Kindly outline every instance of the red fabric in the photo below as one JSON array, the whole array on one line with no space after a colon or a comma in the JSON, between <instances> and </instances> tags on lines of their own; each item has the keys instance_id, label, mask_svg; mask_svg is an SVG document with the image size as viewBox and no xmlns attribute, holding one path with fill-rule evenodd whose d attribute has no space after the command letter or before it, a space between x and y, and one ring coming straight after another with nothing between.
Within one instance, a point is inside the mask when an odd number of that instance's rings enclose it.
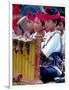
<instances>
[{"instance_id":1,"label":"red fabric","mask_svg":"<svg viewBox=\"0 0 69 90\"><path fill-rule=\"evenodd\" d=\"M61 21L61 22L65 23L65 17L63 16L60 17Z\"/></svg>"},{"instance_id":2,"label":"red fabric","mask_svg":"<svg viewBox=\"0 0 69 90\"><path fill-rule=\"evenodd\" d=\"M18 34L18 30L17 26L18 18L17 16L19 15L19 10L20 6L17 4L13 4L13 23L12 21L13 25L12 23L13 26L12 26L15 33Z\"/></svg>"},{"instance_id":3,"label":"red fabric","mask_svg":"<svg viewBox=\"0 0 69 90\"><path fill-rule=\"evenodd\" d=\"M44 15L43 13L36 13L33 15L31 15L30 11L29 13L28 11L27 16L29 19L34 21L35 17L37 17L42 21L44 21L45 20Z\"/></svg>"},{"instance_id":4,"label":"red fabric","mask_svg":"<svg viewBox=\"0 0 69 90\"><path fill-rule=\"evenodd\" d=\"M45 18L45 17L44 13L37 13L36 12L35 17L37 17L42 21L44 22Z\"/></svg>"},{"instance_id":5,"label":"red fabric","mask_svg":"<svg viewBox=\"0 0 69 90\"><path fill-rule=\"evenodd\" d=\"M51 19L51 20L60 18L60 13L58 12L57 14L51 15L47 13L45 15L45 19Z\"/></svg>"},{"instance_id":6,"label":"red fabric","mask_svg":"<svg viewBox=\"0 0 69 90\"><path fill-rule=\"evenodd\" d=\"M18 4L13 4L13 14L16 15L18 14L20 5Z\"/></svg>"},{"instance_id":7,"label":"red fabric","mask_svg":"<svg viewBox=\"0 0 69 90\"><path fill-rule=\"evenodd\" d=\"M36 16L32 15L29 11L26 16L31 20L33 21L35 17Z\"/></svg>"}]
</instances>

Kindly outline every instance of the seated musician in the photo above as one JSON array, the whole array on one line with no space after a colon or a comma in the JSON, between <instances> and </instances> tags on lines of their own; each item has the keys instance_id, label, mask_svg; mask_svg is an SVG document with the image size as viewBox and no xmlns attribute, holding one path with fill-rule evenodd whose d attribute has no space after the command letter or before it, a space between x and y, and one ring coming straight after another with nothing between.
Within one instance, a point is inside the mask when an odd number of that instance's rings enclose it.
<instances>
[{"instance_id":1,"label":"seated musician","mask_svg":"<svg viewBox=\"0 0 69 90\"><path fill-rule=\"evenodd\" d=\"M58 61L57 56L58 58L58 53L60 53L61 49L61 39L60 41L61 36L59 31L55 29L57 28L56 27L59 23L60 19L58 18L60 18L60 14L56 8L50 8L49 10L48 8L45 16L46 17L45 22L45 26L48 31L47 35L46 36L46 40L45 38L41 44L41 61L44 61L45 62L44 65L43 64L40 68L40 73L41 79L43 82L44 83L48 82L49 81L54 81L55 80L57 82L64 82L64 80L60 79L60 78L64 77L64 73L61 71L59 67L61 66L59 64L58 66ZM57 76L59 78L58 81L56 80Z\"/></svg>"}]
</instances>

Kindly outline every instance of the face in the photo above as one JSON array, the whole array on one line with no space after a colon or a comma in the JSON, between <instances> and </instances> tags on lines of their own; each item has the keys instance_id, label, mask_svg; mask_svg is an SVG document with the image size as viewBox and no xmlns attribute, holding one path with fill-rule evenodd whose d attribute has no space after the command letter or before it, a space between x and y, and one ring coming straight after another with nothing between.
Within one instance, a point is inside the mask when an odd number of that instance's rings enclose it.
<instances>
[{"instance_id":1,"label":"face","mask_svg":"<svg viewBox=\"0 0 69 90\"><path fill-rule=\"evenodd\" d=\"M62 36L64 32L64 24L61 22L58 23L60 24L56 27L58 31L59 30L61 33Z\"/></svg>"},{"instance_id":2,"label":"face","mask_svg":"<svg viewBox=\"0 0 69 90\"><path fill-rule=\"evenodd\" d=\"M58 26L60 30L63 30L64 28L64 26L62 22L60 22Z\"/></svg>"},{"instance_id":3,"label":"face","mask_svg":"<svg viewBox=\"0 0 69 90\"><path fill-rule=\"evenodd\" d=\"M33 21L29 20L28 20L27 24L27 28L29 32L33 32L33 28L34 30L33 25Z\"/></svg>"},{"instance_id":4,"label":"face","mask_svg":"<svg viewBox=\"0 0 69 90\"><path fill-rule=\"evenodd\" d=\"M34 21L34 31L37 32L41 31L42 27L42 24L40 20L36 17Z\"/></svg>"},{"instance_id":5,"label":"face","mask_svg":"<svg viewBox=\"0 0 69 90\"><path fill-rule=\"evenodd\" d=\"M45 22L45 26L46 30L50 31L55 30L53 29L57 26L56 25L52 20L46 20Z\"/></svg>"}]
</instances>

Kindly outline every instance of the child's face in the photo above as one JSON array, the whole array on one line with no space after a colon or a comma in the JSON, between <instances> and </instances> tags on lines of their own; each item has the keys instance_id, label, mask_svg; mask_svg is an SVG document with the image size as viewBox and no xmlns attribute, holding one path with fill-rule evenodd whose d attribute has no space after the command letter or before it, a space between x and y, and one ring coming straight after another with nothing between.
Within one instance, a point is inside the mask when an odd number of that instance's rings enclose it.
<instances>
[{"instance_id":1,"label":"child's face","mask_svg":"<svg viewBox=\"0 0 69 90\"><path fill-rule=\"evenodd\" d=\"M46 20L45 22L45 26L46 30L52 31L56 26L56 24L51 20Z\"/></svg>"},{"instance_id":2,"label":"child's face","mask_svg":"<svg viewBox=\"0 0 69 90\"><path fill-rule=\"evenodd\" d=\"M32 32L33 30L33 22L34 21L28 20L27 24L27 28L29 32Z\"/></svg>"},{"instance_id":3,"label":"child's face","mask_svg":"<svg viewBox=\"0 0 69 90\"><path fill-rule=\"evenodd\" d=\"M58 25L60 30L63 30L64 28L64 26L62 22L60 22L59 25Z\"/></svg>"},{"instance_id":4,"label":"child's face","mask_svg":"<svg viewBox=\"0 0 69 90\"><path fill-rule=\"evenodd\" d=\"M34 21L34 31L37 32L41 31L42 25L41 21L36 17Z\"/></svg>"}]
</instances>

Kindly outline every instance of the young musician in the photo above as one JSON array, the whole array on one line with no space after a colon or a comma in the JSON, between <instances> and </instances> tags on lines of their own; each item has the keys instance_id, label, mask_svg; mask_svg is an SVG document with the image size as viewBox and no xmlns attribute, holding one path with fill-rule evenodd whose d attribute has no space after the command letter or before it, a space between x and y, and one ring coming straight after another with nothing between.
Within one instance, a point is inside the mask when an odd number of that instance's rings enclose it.
<instances>
[{"instance_id":1,"label":"young musician","mask_svg":"<svg viewBox=\"0 0 69 90\"><path fill-rule=\"evenodd\" d=\"M43 39L43 42L41 44L41 53L42 51L41 56L41 61L46 61L45 65L43 65L40 67L40 71L41 79L43 82L43 83L47 83L46 82L54 80L56 77L60 77L64 76L63 72L59 69L58 60L57 58L58 54L61 50L61 43L60 39L61 37L60 32L56 30L56 26L58 25L60 20L59 21L60 15L60 14L56 8L50 8L52 9L47 9L45 17L46 17L45 22L45 26L48 31L47 35L46 36L44 41Z\"/></svg>"}]
</instances>

